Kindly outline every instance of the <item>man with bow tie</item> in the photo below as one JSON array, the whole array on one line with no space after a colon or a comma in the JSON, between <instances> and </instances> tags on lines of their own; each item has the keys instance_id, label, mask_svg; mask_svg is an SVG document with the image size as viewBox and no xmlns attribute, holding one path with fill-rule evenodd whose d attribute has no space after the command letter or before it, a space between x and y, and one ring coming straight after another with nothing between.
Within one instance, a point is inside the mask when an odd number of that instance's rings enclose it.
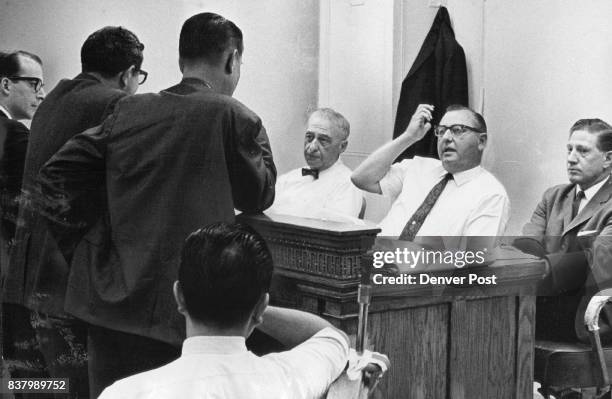
<instances>
[{"instance_id":1,"label":"man with bow tie","mask_svg":"<svg viewBox=\"0 0 612 399\"><path fill-rule=\"evenodd\" d=\"M343 164L339 157L342 152L347 148L350 129L349 122L339 113L329 108L321 108L314 111L309 117L304 142L304 156L309 168L299 168L291 171L279 177L276 186L276 199L270 211L274 213L337 221L353 221L359 214L362 203L362 194L350 181L351 170Z\"/></svg>"}]
</instances>

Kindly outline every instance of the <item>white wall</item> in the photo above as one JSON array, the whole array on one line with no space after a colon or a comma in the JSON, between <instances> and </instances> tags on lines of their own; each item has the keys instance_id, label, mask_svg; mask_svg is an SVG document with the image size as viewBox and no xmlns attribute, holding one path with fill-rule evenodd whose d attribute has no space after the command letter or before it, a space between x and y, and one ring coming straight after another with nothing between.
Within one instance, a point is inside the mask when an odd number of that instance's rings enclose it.
<instances>
[{"instance_id":1,"label":"white wall","mask_svg":"<svg viewBox=\"0 0 612 399\"><path fill-rule=\"evenodd\" d=\"M612 26L610 22L612 3L608 0L516 0L512 1L488 0L485 4L486 31L485 36L485 114L491 134L495 139L496 162L492 164L492 170L505 185L512 201L511 221L508 232L517 233L530 216L545 188L568 181L565 170L565 145L570 126L579 118L598 117L612 123Z\"/></svg>"},{"instance_id":2,"label":"white wall","mask_svg":"<svg viewBox=\"0 0 612 399\"><path fill-rule=\"evenodd\" d=\"M260 115L268 131L279 171L283 172L300 164L305 116L308 110L316 106L318 87L318 53L319 9L317 0L262 0L255 2L240 0L185 0L181 1L161 0L154 1L138 0L0 0L0 49L27 49L43 57L46 86L51 88L62 78L75 76L80 70L80 47L89 34L105 25L121 25L133 31L145 45L143 69L149 72L149 79L141 88L141 92L159 91L179 81L178 58L178 39L181 26L185 19L196 13L207 11L217 12L235 22L243 30L245 45L241 80L234 96Z\"/></svg>"}]
</instances>

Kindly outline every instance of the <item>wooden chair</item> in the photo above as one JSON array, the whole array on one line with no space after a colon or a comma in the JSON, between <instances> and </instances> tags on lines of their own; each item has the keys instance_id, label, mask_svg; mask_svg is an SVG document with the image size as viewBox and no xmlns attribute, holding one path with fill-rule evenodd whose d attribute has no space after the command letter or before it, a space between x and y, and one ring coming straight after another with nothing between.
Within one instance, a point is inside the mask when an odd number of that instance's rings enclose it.
<instances>
[{"instance_id":1,"label":"wooden chair","mask_svg":"<svg viewBox=\"0 0 612 399\"><path fill-rule=\"evenodd\" d=\"M535 346L534 380L541 384L540 392L547 399L552 395L556 398L572 399L577 398L589 399L600 398L610 398L610 383L608 368L612 366L612 347L602 347L600 338L598 321L601 310L607 302L612 302L612 295L596 295L590 300L585 313L585 324L588 330L591 344L544 341L537 340Z\"/></svg>"}]
</instances>

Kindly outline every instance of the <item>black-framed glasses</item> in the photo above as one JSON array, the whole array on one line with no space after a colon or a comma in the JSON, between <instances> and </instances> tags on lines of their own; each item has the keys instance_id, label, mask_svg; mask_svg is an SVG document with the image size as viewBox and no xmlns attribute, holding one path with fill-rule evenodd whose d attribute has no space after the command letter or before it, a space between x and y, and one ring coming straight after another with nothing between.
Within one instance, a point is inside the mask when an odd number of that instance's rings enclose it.
<instances>
[{"instance_id":1,"label":"black-framed glasses","mask_svg":"<svg viewBox=\"0 0 612 399\"><path fill-rule=\"evenodd\" d=\"M148 76L148 72L145 71L141 69L142 70L138 70L138 76L139 74L138 80L138 84L141 85L146 81Z\"/></svg>"},{"instance_id":2,"label":"black-framed glasses","mask_svg":"<svg viewBox=\"0 0 612 399\"><path fill-rule=\"evenodd\" d=\"M483 131L469 126L459 124L455 124L450 126L439 125L434 127L434 133L438 138L443 137L448 129L453 137L460 137L465 133L469 131L477 133L487 133Z\"/></svg>"},{"instance_id":3,"label":"black-framed glasses","mask_svg":"<svg viewBox=\"0 0 612 399\"><path fill-rule=\"evenodd\" d=\"M44 82L39 78L34 77L16 76L11 76L7 78L13 81L25 81L29 83L35 91L35 92L39 92L44 86Z\"/></svg>"}]
</instances>

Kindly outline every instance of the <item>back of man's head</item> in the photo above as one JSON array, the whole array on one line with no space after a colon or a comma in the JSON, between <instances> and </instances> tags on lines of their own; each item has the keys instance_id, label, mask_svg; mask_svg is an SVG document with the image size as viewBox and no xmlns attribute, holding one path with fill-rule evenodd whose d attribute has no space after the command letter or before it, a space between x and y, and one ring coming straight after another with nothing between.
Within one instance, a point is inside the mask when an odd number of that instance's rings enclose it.
<instances>
[{"instance_id":1,"label":"back of man's head","mask_svg":"<svg viewBox=\"0 0 612 399\"><path fill-rule=\"evenodd\" d=\"M5 77L18 76L20 72L21 66L20 61L20 57L29 58L37 63L42 66L42 60L36 55L32 53L25 51L21 50L7 53L0 51L0 77Z\"/></svg>"},{"instance_id":2,"label":"back of man's head","mask_svg":"<svg viewBox=\"0 0 612 399\"><path fill-rule=\"evenodd\" d=\"M599 150L605 152L612 151L612 126L600 119L596 118L592 118L588 119L581 119L575 122L570 129L570 137L576 131L586 131L589 133L597 135L597 146Z\"/></svg>"},{"instance_id":3,"label":"back of man's head","mask_svg":"<svg viewBox=\"0 0 612 399\"><path fill-rule=\"evenodd\" d=\"M215 13L201 13L191 17L185 21L181 30L179 44L179 53L180 59L184 62L203 61L214 65L223 61L223 53L229 49L236 49L241 55L243 51L243 38L242 31L231 21Z\"/></svg>"},{"instance_id":4,"label":"back of man's head","mask_svg":"<svg viewBox=\"0 0 612 399\"><path fill-rule=\"evenodd\" d=\"M263 238L249 227L241 224L231 224L220 222L205 227L191 234L184 243L179 271L179 283L183 292L186 311L193 320L221 328L231 328L245 322L263 295L269 291L273 267L271 255Z\"/></svg>"},{"instance_id":5,"label":"back of man's head","mask_svg":"<svg viewBox=\"0 0 612 399\"><path fill-rule=\"evenodd\" d=\"M135 34L125 28L117 27L107 26L91 34L84 43L81 49L81 63L83 72L96 72L106 78L112 77L134 65L138 71L143 63L143 53L144 45L140 42Z\"/></svg>"}]
</instances>

